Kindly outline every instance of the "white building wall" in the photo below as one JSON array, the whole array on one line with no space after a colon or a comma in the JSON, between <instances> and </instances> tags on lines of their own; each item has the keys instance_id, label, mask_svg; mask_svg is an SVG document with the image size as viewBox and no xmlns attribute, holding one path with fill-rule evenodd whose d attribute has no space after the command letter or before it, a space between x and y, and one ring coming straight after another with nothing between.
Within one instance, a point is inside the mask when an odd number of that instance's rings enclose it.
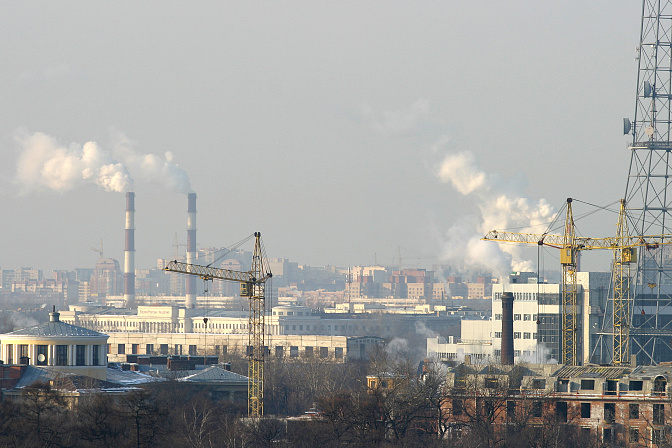
<instances>
[{"instance_id":1,"label":"white building wall","mask_svg":"<svg viewBox=\"0 0 672 448\"><path fill-rule=\"evenodd\" d=\"M538 344L539 332L537 322L540 314L559 314L559 305L540 304L538 298L538 294L560 294L560 284L541 284L513 283L507 285L497 284L493 286L492 313L493 351L496 355L501 352L502 309L501 294L505 291L514 293L513 311L514 319L514 358L515 362L525 361L537 363L546 362L544 348Z\"/></svg>"},{"instance_id":2,"label":"white building wall","mask_svg":"<svg viewBox=\"0 0 672 448\"><path fill-rule=\"evenodd\" d=\"M593 355L594 341L594 336L601 328L602 319L607 306L607 301L611 280L611 273L607 272L577 272L577 281L582 287L584 293L582 330L582 350L584 363L591 362L591 356ZM598 362L603 362L606 360L594 360ZM609 345L606 349L611 349Z\"/></svg>"}]
</instances>

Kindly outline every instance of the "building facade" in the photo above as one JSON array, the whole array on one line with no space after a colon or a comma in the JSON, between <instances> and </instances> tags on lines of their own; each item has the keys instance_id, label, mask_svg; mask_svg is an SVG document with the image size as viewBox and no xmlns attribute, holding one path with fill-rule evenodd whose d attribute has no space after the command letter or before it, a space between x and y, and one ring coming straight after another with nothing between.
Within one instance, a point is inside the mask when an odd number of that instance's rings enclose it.
<instances>
[{"instance_id":1,"label":"building facade","mask_svg":"<svg viewBox=\"0 0 672 448\"><path fill-rule=\"evenodd\" d=\"M456 437L464 437L468 431L478 430L480 423L487 423L502 441L514 430L519 432L514 436L520 439L523 435L540 442L572 429L576 439L588 445L654 447L668 446L672 440L672 403L669 384L672 374L671 365L628 367L526 365L510 366L493 365L477 366L463 364L451 370L446 379L447 392L444 402L444 425Z\"/></svg>"},{"instance_id":2,"label":"building facade","mask_svg":"<svg viewBox=\"0 0 672 448\"><path fill-rule=\"evenodd\" d=\"M53 311L50 315L50 321L35 326L0 335L0 356L5 364L19 364L46 367L51 370L82 375L104 380L106 376L107 362L107 335L60 321L58 312Z\"/></svg>"}]
</instances>

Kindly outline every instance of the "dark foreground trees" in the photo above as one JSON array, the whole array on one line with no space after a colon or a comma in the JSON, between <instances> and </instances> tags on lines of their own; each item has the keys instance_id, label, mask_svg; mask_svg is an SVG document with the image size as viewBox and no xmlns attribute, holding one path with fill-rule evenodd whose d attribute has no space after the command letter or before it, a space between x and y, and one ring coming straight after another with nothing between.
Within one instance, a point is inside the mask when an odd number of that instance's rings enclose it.
<instances>
[{"instance_id":1,"label":"dark foreground trees","mask_svg":"<svg viewBox=\"0 0 672 448\"><path fill-rule=\"evenodd\" d=\"M557 407L543 396L524 397L518 394L520 375L490 372L484 376L468 369L447 372L440 364L426 363L420 376L417 366L402 357L390 357L383 353L367 365L330 364L318 359L304 362L274 362L269 372L265 407L268 418L254 421L246 419L247 404L211 400L208 390L196 389L176 381L157 383L122 394L96 393L76 401L53 390L49 384L38 384L24 390L22 400L0 402L0 447L142 448L163 447L179 448L346 447L424 447L555 448L569 446L596 447L596 439L572 423L577 417L565 412L560 419ZM303 414L315 403L320 411L312 417Z\"/></svg>"}]
</instances>

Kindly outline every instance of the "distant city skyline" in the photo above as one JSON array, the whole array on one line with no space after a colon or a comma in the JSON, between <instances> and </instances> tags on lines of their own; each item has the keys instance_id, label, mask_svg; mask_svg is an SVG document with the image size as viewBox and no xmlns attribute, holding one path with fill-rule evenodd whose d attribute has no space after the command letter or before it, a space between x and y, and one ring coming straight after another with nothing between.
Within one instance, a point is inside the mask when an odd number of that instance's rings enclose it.
<instances>
[{"instance_id":1,"label":"distant city skyline","mask_svg":"<svg viewBox=\"0 0 672 448\"><path fill-rule=\"evenodd\" d=\"M536 263L536 254L516 253L513 264L497 247L472 244L488 225L530 229L530 224L544 222L571 196L602 206L617 200L624 194L629 156L620 126L634 111L636 67L633 57L639 34L640 3L607 6L574 1L557 4L488 1L473 3L427 2L419 5L401 2L252 4L223 2L177 5L158 3L14 4L0 6L0 42L6 50L0 72L0 201L3 233L0 268L70 269L93 266L99 255L90 249L103 241L105 257L124 259L124 192L132 187L136 194L136 268L152 268L158 258L171 258L175 232L182 243L186 241L186 190L198 193L198 243L204 247L226 247L256 231L262 232L268 254L311 266L391 264L400 251L404 265L426 267L442 262L502 270ZM583 231L593 237L612 234L616 219L608 214ZM586 268L608 270L604 255Z\"/></svg>"}]
</instances>

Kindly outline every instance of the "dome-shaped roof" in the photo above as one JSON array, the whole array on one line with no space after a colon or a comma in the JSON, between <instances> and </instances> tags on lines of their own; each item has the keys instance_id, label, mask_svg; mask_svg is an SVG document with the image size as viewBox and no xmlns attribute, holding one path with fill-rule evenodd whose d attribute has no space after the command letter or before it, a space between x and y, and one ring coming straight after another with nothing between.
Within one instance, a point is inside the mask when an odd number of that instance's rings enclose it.
<instances>
[{"instance_id":1,"label":"dome-shaped roof","mask_svg":"<svg viewBox=\"0 0 672 448\"><path fill-rule=\"evenodd\" d=\"M39 324L34 326L28 327L5 334L4 336L73 336L96 337L104 337L108 336L99 332L59 321L59 317L60 313L52 312L50 315L50 321Z\"/></svg>"}]
</instances>

